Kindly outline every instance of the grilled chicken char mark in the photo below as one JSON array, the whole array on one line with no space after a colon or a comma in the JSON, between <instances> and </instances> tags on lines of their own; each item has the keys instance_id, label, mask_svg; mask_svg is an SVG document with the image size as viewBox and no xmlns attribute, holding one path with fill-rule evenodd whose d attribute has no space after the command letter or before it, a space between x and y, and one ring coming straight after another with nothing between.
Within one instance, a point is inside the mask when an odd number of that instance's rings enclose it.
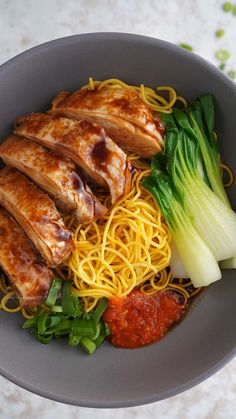
<instances>
[{"instance_id":1,"label":"grilled chicken char mark","mask_svg":"<svg viewBox=\"0 0 236 419\"><path fill-rule=\"evenodd\" d=\"M163 147L163 140L164 128L162 123L158 114L154 115L151 111L139 96L138 92L130 88L119 87L113 89L105 87L101 89L89 90L80 90L73 93L65 92L60 92L53 101L51 110L48 112L51 114L56 114L81 120L82 119L92 122L96 122L106 130L107 135L121 147L124 151L133 152L144 158L150 158L155 154L161 151Z\"/></svg>"},{"instance_id":2,"label":"grilled chicken char mark","mask_svg":"<svg viewBox=\"0 0 236 419\"><path fill-rule=\"evenodd\" d=\"M10 215L10 214L0 207L0 265L7 275L18 294L23 305L32 306L38 306L46 297L50 287L52 278L52 272L45 264L22 229Z\"/></svg>"},{"instance_id":3,"label":"grilled chicken char mark","mask_svg":"<svg viewBox=\"0 0 236 419\"><path fill-rule=\"evenodd\" d=\"M75 162L92 181L109 190L112 203L115 203L118 199L129 191L131 187L132 169L126 155L106 134L103 128L94 123L86 121L78 121L58 116L52 116L44 114L36 113L17 119L14 133L19 136L23 136L40 144L50 149L63 154Z\"/></svg>"},{"instance_id":4,"label":"grilled chicken char mark","mask_svg":"<svg viewBox=\"0 0 236 419\"><path fill-rule=\"evenodd\" d=\"M9 167L6 167L0 171L0 202L5 209L14 217L24 230L49 266L54 267L61 263L70 255L73 247L71 233L65 227L62 219L51 198L17 170Z\"/></svg>"},{"instance_id":5,"label":"grilled chicken char mark","mask_svg":"<svg viewBox=\"0 0 236 419\"><path fill-rule=\"evenodd\" d=\"M43 147L33 142L21 137L10 135L0 146L0 156L6 164L19 170L30 178L53 197L57 206L65 212L70 213L74 211L76 218L79 223L85 223L90 222L94 219L102 215L106 212L106 208L102 205L92 192L89 187L85 184L77 173L74 163L66 157L49 151Z\"/></svg>"}]
</instances>

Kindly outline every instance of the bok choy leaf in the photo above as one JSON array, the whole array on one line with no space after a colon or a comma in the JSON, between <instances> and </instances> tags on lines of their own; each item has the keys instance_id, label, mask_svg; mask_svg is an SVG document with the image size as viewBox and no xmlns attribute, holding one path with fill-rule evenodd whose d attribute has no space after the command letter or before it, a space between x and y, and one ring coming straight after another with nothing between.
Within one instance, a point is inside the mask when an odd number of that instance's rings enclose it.
<instances>
[{"instance_id":1,"label":"bok choy leaf","mask_svg":"<svg viewBox=\"0 0 236 419\"><path fill-rule=\"evenodd\" d=\"M169 176L154 169L151 174L144 179L143 184L153 195L159 205L169 227L176 247L186 269L187 273L195 287L207 286L211 283L220 279L221 277L221 273L218 265L212 253L205 243L201 238L193 226L190 218L178 200L173 191L173 186Z\"/></svg>"}]
</instances>

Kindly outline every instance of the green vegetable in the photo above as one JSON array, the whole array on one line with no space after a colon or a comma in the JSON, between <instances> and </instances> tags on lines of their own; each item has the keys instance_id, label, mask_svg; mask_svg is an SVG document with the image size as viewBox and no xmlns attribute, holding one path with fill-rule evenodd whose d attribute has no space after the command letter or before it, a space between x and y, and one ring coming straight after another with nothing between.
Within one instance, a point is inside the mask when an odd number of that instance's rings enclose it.
<instances>
[{"instance_id":1,"label":"green vegetable","mask_svg":"<svg viewBox=\"0 0 236 419\"><path fill-rule=\"evenodd\" d=\"M202 95L187 110L190 118L190 121L195 131L197 140L200 147L209 182L211 187L216 194L230 210L231 206L227 196L223 185L220 164L220 160L214 133L214 106L213 97L210 95ZM236 258L228 258L228 262L224 264L224 267L228 266L229 268L233 268L236 263Z\"/></svg>"},{"instance_id":2,"label":"green vegetable","mask_svg":"<svg viewBox=\"0 0 236 419\"><path fill-rule=\"evenodd\" d=\"M217 148L217 144L214 133L214 103L211 95L203 95L187 108L186 112L174 108L174 115L162 115L166 128L166 134L164 155L156 155L152 160L152 171L150 176L145 179L144 186L152 192L160 207L172 233L173 240L181 260L192 281L194 286L202 286L210 283L220 278L220 272L216 261L236 256L236 215L232 210L223 186L221 177L219 155ZM203 256L204 251L209 261L207 268L209 275L205 272L205 277L198 278L200 270L198 264L206 266L208 260ZM196 260L199 254L201 259Z\"/></svg>"},{"instance_id":3,"label":"green vegetable","mask_svg":"<svg viewBox=\"0 0 236 419\"><path fill-rule=\"evenodd\" d=\"M84 337L80 342L80 344L86 351L90 356L96 349L96 345L93 341L86 337Z\"/></svg>"},{"instance_id":4,"label":"green vegetable","mask_svg":"<svg viewBox=\"0 0 236 419\"><path fill-rule=\"evenodd\" d=\"M186 43L182 43L178 45L180 46L178 47L180 47L187 50L191 52L193 51L193 47Z\"/></svg>"},{"instance_id":5,"label":"green vegetable","mask_svg":"<svg viewBox=\"0 0 236 419\"><path fill-rule=\"evenodd\" d=\"M232 11L234 15L236 15L236 5L235 6L234 4L233 9Z\"/></svg>"},{"instance_id":6,"label":"green vegetable","mask_svg":"<svg viewBox=\"0 0 236 419\"><path fill-rule=\"evenodd\" d=\"M52 339L52 335L45 336L41 335L36 332L34 334L36 338L40 343L44 344L48 344Z\"/></svg>"},{"instance_id":7,"label":"green vegetable","mask_svg":"<svg viewBox=\"0 0 236 419\"><path fill-rule=\"evenodd\" d=\"M232 10L232 3L230 2L225 2L222 7L225 12L228 12Z\"/></svg>"},{"instance_id":8,"label":"green vegetable","mask_svg":"<svg viewBox=\"0 0 236 419\"><path fill-rule=\"evenodd\" d=\"M227 73L227 74L230 78L235 79L236 75L236 72L233 70L229 70Z\"/></svg>"},{"instance_id":9,"label":"green vegetable","mask_svg":"<svg viewBox=\"0 0 236 419\"><path fill-rule=\"evenodd\" d=\"M69 281L64 281L63 287L62 290L62 312L69 315L74 317L78 316L80 317L82 313L81 306L79 303L79 299L75 296L72 295L71 290L71 282Z\"/></svg>"},{"instance_id":10,"label":"green vegetable","mask_svg":"<svg viewBox=\"0 0 236 419\"><path fill-rule=\"evenodd\" d=\"M216 29L215 36L218 38L220 38L224 36L225 32L225 30L223 29L218 29L217 31Z\"/></svg>"},{"instance_id":11,"label":"green vegetable","mask_svg":"<svg viewBox=\"0 0 236 419\"><path fill-rule=\"evenodd\" d=\"M173 185L171 181L171 177L166 174L154 169L150 175L144 179L144 185L153 195L159 205L161 210L170 229L172 236L174 242L188 274L194 286L197 287L206 286L215 281L221 278L221 273L213 255L207 246L194 228L190 218L174 193Z\"/></svg>"},{"instance_id":12,"label":"green vegetable","mask_svg":"<svg viewBox=\"0 0 236 419\"><path fill-rule=\"evenodd\" d=\"M62 308L62 306L56 305L55 304L52 308L53 313L54 312L58 312L59 313L63 311Z\"/></svg>"},{"instance_id":13,"label":"green vegetable","mask_svg":"<svg viewBox=\"0 0 236 419\"><path fill-rule=\"evenodd\" d=\"M87 337L94 338L95 335L96 337L97 331L97 326L94 320L90 320L75 318L72 324L72 326L71 331L73 336Z\"/></svg>"},{"instance_id":14,"label":"green vegetable","mask_svg":"<svg viewBox=\"0 0 236 419\"><path fill-rule=\"evenodd\" d=\"M46 312L43 307L39 307L36 312L34 317L25 321L22 327L30 330L41 343L46 344L50 342L54 337L59 340L64 337L68 338L69 345L73 347L80 345L90 354L103 343L106 337L110 332L108 326L100 319L107 306L107 299L101 299L94 311L86 315L83 311L83 307L80 298L76 297L73 293L70 281L64 281L62 287L61 306L59 300L56 305L51 306ZM58 285L60 280L54 280L48 298L50 304L55 304L58 292L60 288Z\"/></svg>"},{"instance_id":15,"label":"green vegetable","mask_svg":"<svg viewBox=\"0 0 236 419\"><path fill-rule=\"evenodd\" d=\"M92 315L93 320L97 323L98 323L102 315L106 309L108 304L107 299L103 298L99 301L99 302L95 310Z\"/></svg>"},{"instance_id":16,"label":"green vegetable","mask_svg":"<svg viewBox=\"0 0 236 419\"><path fill-rule=\"evenodd\" d=\"M62 280L58 278L54 278L52 282L51 288L50 288L47 299L46 298L45 304L49 306L54 306L56 301L58 292L61 287L62 281Z\"/></svg>"},{"instance_id":17,"label":"green vegetable","mask_svg":"<svg viewBox=\"0 0 236 419\"><path fill-rule=\"evenodd\" d=\"M223 61L227 61L230 57L230 52L227 50L223 48L222 48L218 50L217 50L215 54L215 57L218 59L216 60Z\"/></svg>"},{"instance_id":18,"label":"green vegetable","mask_svg":"<svg viewBox=\"0 0 236 419\"><path fill-rule=\"evenodd\" d=\"M212 95L208 94L199 97L187 110L189 119L184 119L186 123L192 126L197 144L199 146L211 187L220 199L228 206L230 205L229 201L222 182L222 177L220 165L220 158L214 134L214 104ZM182 129L187 129L183 125L182 123ZM181 125L182 118L178 121Z\"/></svg>"},{"instance_id":19,"label":"green vegetable","mask_svg":"<svg viewBox=\"0 0 236 419\"><path fill-rule=\"evenodd\" d=\"M220 63L219 65L219 69L223 71L225 69L226 65L225 63Z\"/></svg>"},{"instance_id":20,"label":"green vegetable","mask_svg":"<svg viewBox=\"0 0 236 419\"><path fill-rule=\"evenodd\" d=\"M175 129L175 136L170 138L166 145L167 155L170 160L169 166L169 170L172 175L172 180L176 188L181 195L186 209L191 218L196 229L200 235L212 252L217 261L233 257L236 253L236 214L230 209L228 200L223 187L219 165L219 156L216 147L216 142L213 136L214 118L214 109L212 105L212 99L211 95L206 95L199 98L199 100L194 102L193 106L187 109L188 115L178 109L175 110L175 118L180 129ZM207 184L202 171L202 158L206 168L207 176L212 189ZM205 124L205 131L209 134L204 136L203 120ZM204 117L206 111L207 113L207 120L201 119L200 116Z\"/></svg>"},{"instance_id":21,"label":"green vegetable","mask_svg":"<svg viewBox=\"0 0 236 419\"><path fill-rule=\"evenodd\" d=\"M183 263L182 259L181 259L175 244L172 239L170 244L171 252L170 267L172 274L174 278L188 278L189 276L186 271L186 269Z\"/></svg>"},{"instance_id":22,"label":"green vegetable","mask_svg":"<svg viewBox=\"0 0 236 419\"><path fill-rule=\"evenodd\" d=\"M80 343L81 339L81 337L77 336L73 336L71 333L69 336L69 344L71 347L75 347L76 346Z\"/></svg>"}]
</instances>

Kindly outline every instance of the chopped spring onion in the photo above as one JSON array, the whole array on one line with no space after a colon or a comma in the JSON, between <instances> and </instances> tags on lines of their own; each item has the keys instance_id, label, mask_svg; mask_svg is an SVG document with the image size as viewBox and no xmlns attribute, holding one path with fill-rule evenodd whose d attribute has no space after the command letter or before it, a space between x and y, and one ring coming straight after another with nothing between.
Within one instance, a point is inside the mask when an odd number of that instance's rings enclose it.
<instances>
[{"instance_id":1,"label":"chopped spring onion","mask_svg":"<svg viewBox=\"0 0 236 419\"><path fill-rule=\"evenodd\" d=\"M218 38L220 38L224 36L225 32L225 30L223 29L218 29L217 31L216 29L215 36Z\"/></svg>"},{"instance_id":2,"label":"chopped spring onion","mask_svg":"<svg viewBox=\"0 0 236 419\"><path fill-rule=\"evenodd\" d=\"M86 351L90 356L96 349L97 348L95 343L90 339L86 337L84 337L80 342L80 344Z\"/></svg>"},{"instance_id":3,"label":"chopped spring onion","mask_svg":"<svg viewBox=\"0 0 236 419\"><path fill-rule=\"evenodd\" d=\"M61 287L62 281L62 279L56 278L54 278L46 300L45 303L46 305L50 306L54 306L57 299L58 292Z\"/></svg>"},{"instance_id":4,"label":"chopped spring onion","mask_svg":"<svg viewBox=\"0 0 236 419\"><path fill-rule=\"evenodd\" d=\"M225 63L220 63L219 65L219 69L222 71L225 69L226 65Z\"/></svg>"},{"instance_id":5,"label":"chopped spring onion","mask_svg":"<svg viewBox=\"0 0 236 419\"><path fill-rule=\"evenodd\" d=\"M186 43L182 43L178 45L180 46L178 47L180 47L187 50L191 52L193 51L193 47Z\"/></svg>"},{"instance_id":6,"label":"chopped spring onion","mask_svg":"<svg viewBox=\"0 0 236 419\"><path fill-rule=\"evenodd\" d=\"M75 296L72 295L71 290L71 282L69 281L64 281L64 283L62 289L62 312L69 315L74 317L78 316L82 314L81 307L79 303L79 299Z\"/></svg>"},{"instance_id":7,"label":"chopped spring onion","mask_svg":"<svg viewBox=\"0 0 236 419\"><path fill-rule=\"evenodd\" d=\"M215 54L215 57L218 59L216 60L223 61L227 61L230 57L230 52L227 50L223 48L222 48L218 50L217 50Z\"/></svg>"},{"instance_id":8,"label":"chopped spring onion","mask_svg":"<svg viewBox=\"0 0 236 419\"><path fill-rule=\"evenodd\" d=\"M226 12L232 11L232 3L230 2L225 2L222 6L223 10Z\"/></svg>"},{"instance_id":9,"label":"chopped spring onion","mask_svg":"<svg viewBox=\"0 0 236 419\"><path fill-rule=\"evenodd\" d=\"M235 79L236 75L236 71L232 70L229 70L227 73L227 74L230 78Z\"/></svg>"},{"instance_id":10,"label":"chopped spring onion","mask_svg":"<svg viewBox=\"0 0 236 419\"><path fill-rule=\"evenodd\" d=\"M73 294L71 283L70 281L64 281L62 286L61 305L60 300L57 300L57 295L61 287L62 281L54 281L50 291L53 290L50 295L48 311L44 311L43 307L39 307L34 317L25 321L22 327L30 330L41 343L46 344L50 342L54 336L59 340L64 337L68 338L69 345L73 347L80 345L90 354L103 343L105 339L110 333L109 329L105 323L100 319L107 306L107 299L102 299L94 310L86 315L83 311L83 307L80 299ZM49 306L55 304L56 300L58 305ZM59 287L59 282L61 282Z\"/></svg>"},{"instance_id":11,"label":"chopped spring onion","mask_svg":"<svg viewBox=\"0 0 236 419\"><path fill-rule=\"evenodd\" d=\"M69 336L69 344L71 347L75 347L76 346L80 343L81 337L72 335L71 333Z\"/></svg>"},{"instance_id":12,"label":"chopped spring onion","mask_svg":"<svg viewBox=\"0 0 236 419\"><path fill-rule=\"evenodd\" d=\"M99 302L95 310L92 315L92 319L97 323L98 323L102 315L106 309L108 304L107 299L103 298L99 301Z\"/></svg>"},{"instance_id":13,"label":"chopped spring onion","mask_svg":"<svg viewBox=\"0 0 236 419\"><path fill-rule=\"evenodd\" d=\"M48 344L52 339L53 335L44 336L39 334L36 331L34 334L38 341L43 344Z\"/></svg>"},{"instance_id":14,"label":"chopped spring onion","mask_svg":"<svg viewBox=\"0 0 236 419\"><path fill-rule=\"evenodd\" d=\"M58 305L54 305L52 308L52 311L56 313L60 313L64 310L62 310L62 306Z\"/></svg>"},{"instance_id":15,"label":"chopped spring onion","mask_svg":"<svg viewBox=\"0 0 236 419\"><path fill-rule=\"evenodd\" d=\"M73 320L71 331L73 336L87 337L94 338L95 335L97 335L97 326L94 320L89 320L77 318Z\"/></svg>"}]
</instances>

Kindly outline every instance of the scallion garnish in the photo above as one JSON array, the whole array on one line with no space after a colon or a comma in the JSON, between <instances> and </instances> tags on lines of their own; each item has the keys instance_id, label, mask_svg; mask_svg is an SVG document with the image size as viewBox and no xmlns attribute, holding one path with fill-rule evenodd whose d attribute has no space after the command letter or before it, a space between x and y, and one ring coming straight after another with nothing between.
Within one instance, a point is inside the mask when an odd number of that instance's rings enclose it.
<instances>
[{"instance_id":1,"label":"scallion garnish","mask_svg":"<svg viewBox=\"0 0 236 419\"><path fill-rule=\"evenodd\" d=\"M55 305L51 308L53 312L58 313L62 313L62 306L59 305Z\"/></svg>"},{"instance_id":2,"label":"scallion garnish","mask_svg":"<svg viewBox=\"0 0 236 419\"><path fill-rule=\"evenodd\" d=\"M97 348L95 343L90 339L86 337L85 337L80 341L80 345L85 349L87 353L91 355L96 349Z\"/></svg>"},{"instance_id":3,"label":"scallion garnish","mask_svg":"<svg viewBox=\"0 0 236 419\"><path fill-rule=\"evenodd\" d=\"M187 50L191 52L193 51L193 47L186 43L182 43L178 45L180 46L178 47L180 47Z\"/></svg>"},{"instance_id":4,"label":"scallion garnish","mask_svg":"<svg viewBox=\"0 0 236 419\"><path fill-rule=\"evenodd\" d=\"M232 11L232 3L230 2L225 2L222 6L223 10L226 12Z\"/></svg>"},{"instance_id":5,"label":"scallion garnish","mask_svg":"<svg viewBox=\"0 0 236 419\"><path fill-rule=\"evenodd\" d=\"M58 278L54 278L46 300L45 303L46 305L50 306L54 306L57 299L57 295L62 283L62 279Z\"/></svg>"},{"instance_id":6,"label":"scallion garnish","mask_svg":"<svg viewBox=\"0 0 236 419\"><path fill-rule=\"evenodd\" d=\"M71 293L71 282L69 281L65 281L63 285L62 292L62 312L69 315L73 317L80 316L82 312L81 313L81 308L79 303L79 299Z\"/></svg>"},{"instance_id":7,"label":"scallion garnish","mask_svg":"<svg viewBox=\"0 0 236 419\"><path fill-rule=\"evenodd\" d=\"M103 343L105 339L110 333L109 329L105 323L100 319L107 306L107 301L105 298L100 301L95 309L86 315L83 311L83 306L79 297L73 295L71 281L64 281L63 286L61 279L55 278L48 295L47 302L49 299L49 306L47 312L43 307L39 307L33 317L25 321L22 327L30 330L41 343L46 344L50 342L54 336L59 340L64 337L68 337L69 345L73 347L80 345L90 354ZM56 299L62 284L61 299Z\"/></svg>"},{"instance_id":8,"label":"scallion garnish","mask_svg":"<svg viewBox=\"0 0 236 419\"><path fill-rule=\"evenodd\" d=\"M48 344L52 339L53 335L44 336L39 334L36 332L35 331L35 336L40 343L44 344Z\"/></svg>"},{"instance_id":9,"label":"scallion garnish","mask_svg":"<svg viewBox=\"0 0 236 419\"><path fill-rule=\"evenodd\" d=\"M236 75L236 72L233 70L229 70L227 73L227 74L230 78L235 79Z\"/></svg>"},{"instance_id":10,"label":"scallion garnish","mask_svg":"<svg viewBox=\"0 0 236 419\"><path fill-rule=\"evenodd\" d=\"M217 50L215 54L215 57L220 61L226 61L230 58L230 54L229 51L223 48L222 48L218 50Z\"/></svg>"},{"instance_id":11,"label":"scallion garnish","mask_svg":"<svg viewBox=\"0 0 236 419\"><path fill-rule=\"evenodd\" d=\"M225 69L226 65L225 63L220 63L219 65L219 69L222 71Z\"/></svg>"},{"instance_id":12,"label":"scallion garnish","mask_svg":"<svg viewBox=\"0 0 236 419\"><path fill-rule=\"evenodd\" d=\"M218 38L220 38L224 36L225 32L225 30L223 29L218 29L217 31L216 29L215 36Z\"/></svg>"},{"instance_id":13,"label":"scallion garnish","mask_svg":"<svg viewBox=\"0 0 236 419\"><path fill-rule=\"evenodd\" d=\"M95 310L92 315L93 320L97 323L98 323L102 315L106 309L108 304L108 302L106 298L102 298L99 302Z\"/></svg>"}]
</instances>

